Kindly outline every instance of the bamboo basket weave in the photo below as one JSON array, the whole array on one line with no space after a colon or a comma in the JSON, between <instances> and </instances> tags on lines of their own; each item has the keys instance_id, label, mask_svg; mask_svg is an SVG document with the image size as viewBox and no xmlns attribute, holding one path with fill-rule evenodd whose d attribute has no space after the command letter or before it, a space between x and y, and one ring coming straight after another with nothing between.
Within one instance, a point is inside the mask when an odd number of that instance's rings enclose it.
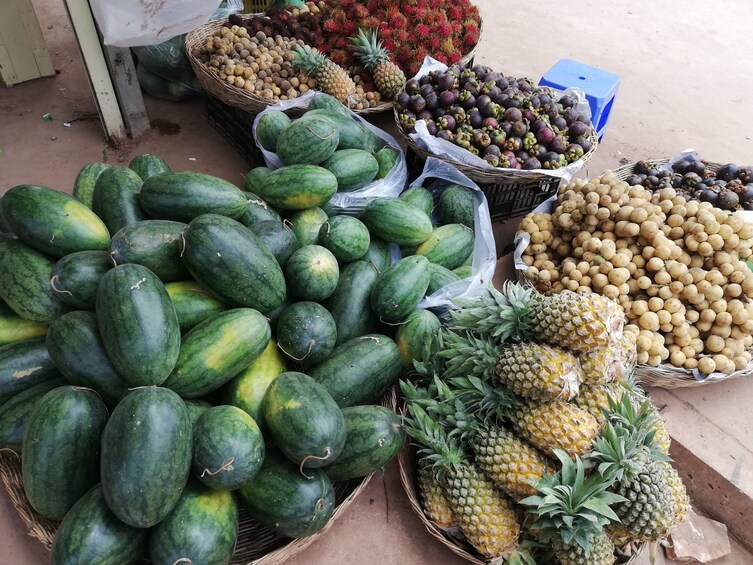
<instances>
[{"instance_id":1,"label":"bamboo basket weave","mask_svg":"<svg viewBox=\"0 0 753 565\"><path fill-rule=\"evenodd\" d=\"M293 539L275 533L255 520L239 504L239 518L237 544L229 565L279 565L311 545L329 529L348 509L358 496L367 486L374 474L373 473L364 478L334 483L336 502L335 512L322 530L308 537ZM0 451L0 477L17 512L28 529L29 535L39 540L47 549L51 548L59 523L43 517L32 508L27 499L24 492L20 458L10 450ZM396 411L397 401L396 393L394 388L381 399L381 404ZM145 556L141 563L151 563Z\"/></svg>"},{"instance_id":2,"label":"bamboo basket weave","mask_svg":"<svg viewBox=\"0 0 753 565\"><path fill-rule=\"evenodd\" d=\"M198 56L198 50L204 43L207 37L224 26L226 22L219 20L207 23L193 30L186 35L185 44L186 54L197 78L205 91L210 95L233 107L250 112L258 113L279 101L255 94L221 80L218 74L210 71ZM360 110L354 109L355 114L365 115L388 111L392 106L392 101L385 101L374 107ZM253 15L264 15L262 14L249 14Z\"/></svg>"},{"instance_id":3,"label":"bamboo basket weave","mask_svg":"<svg viewBox=\"0 0 753 565\"><path fill-rule=\"evenodd\" d=\"M481 555L461 536L455 536L439 527L426 516L420 503L416 467L417 457L414 445L406 442L404 448L400 451L398 458L401 482L413 510L418 516L428 532L436 539L454 553L465 560L476 565L487 565L491 563ZM646 545L642 544L634 544L620 552L617 563L621 565L629 565L635 563Z\"/></svg>"}]
</instances>

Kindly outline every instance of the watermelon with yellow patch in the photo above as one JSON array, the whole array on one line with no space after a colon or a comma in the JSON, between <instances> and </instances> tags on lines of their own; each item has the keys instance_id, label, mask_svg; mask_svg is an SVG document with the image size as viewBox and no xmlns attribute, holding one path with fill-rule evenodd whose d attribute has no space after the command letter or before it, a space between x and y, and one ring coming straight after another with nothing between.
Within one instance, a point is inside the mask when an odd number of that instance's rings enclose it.
<instances>
[{"instance_id":1,"label":"watermelon with yellow patch","mask_svg":"<svg viewBox=\"0 0 753 565\"><path fill-rule=\"evenodd\" d=\"M258 188L258 194L267 202L277 208L291 210L301 210L320 206L329 200L336 192L338 188L338 182L336 176L327 169L314 165L296 164L277 169L265 177Z\"/></svg>"}]
</instances>

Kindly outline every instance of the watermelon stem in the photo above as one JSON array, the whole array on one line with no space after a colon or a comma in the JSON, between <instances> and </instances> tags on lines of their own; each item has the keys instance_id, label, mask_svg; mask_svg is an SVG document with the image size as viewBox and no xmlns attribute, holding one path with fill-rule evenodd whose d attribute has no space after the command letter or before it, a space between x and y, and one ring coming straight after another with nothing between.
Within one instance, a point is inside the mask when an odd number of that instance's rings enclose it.
<instances>
[{"instance_id":1,"label":"watermelon stem","mask_svg":"<svg viewBox=\"0 0 753 565\"><path fill-rule=\"evenodd\" d=\"M232 464L234 463L236 457L229 457L224 460L219 468L214 472L206 468L202 472L201 477L202 479L205 475L214 476L224 471L233 471L234 469Z\"/></svg>"},{"instance_id":2,"label":"watermelon stem","mask_svg":"<svg viewBox=\"0 0 753 565\"><path fill-rule=\"evenodd\" d=\"M71 296L73 296L73 294L69 291L62 289L57 288L56 286L56 282L55 281L59 278L58 275L54 275L50 280L50 285L52 289L56 292L60 294L67 294Z\"/></svg>"},{"instance_id":3,"label":"watermelon stem","mask_svg":"<svg viewBox=\"0 0 753 565\"><path fill-rule=\"evenodd\" d=\"M178 559L171 565L177 565L181 563L186 563L190 565L192 563L191 559L184 557Z\"/></svg>"},{"instance_id":4,"label":"watermelon stem","mask_svg":"<svg viewBox=\"0 0 753 565\"><path fill-rule=\"evenodd\" d=\"M320 136L308 126L305 126L308 131L313 135L322 141L325 141L331 139L337 132L338 134L338 130L334 129L332 131L329 135L322 137Z\"/></svg>"},{"instance_id":5,"label":"watermelon stem","mask_svg":"<svg viewBox=\"0 0 753 565\"><path fill-rule=\"evenodd\" d=\"M11 453L20 459L20 455L14 450L10 448L4 447L2 448L0 448L0 453L7 452Z\"/></svg>"},{"instance_id":6,"label":"watermelon stem","mask_svg":"<svg viewBox=\"0 0 753 565\"><path fill-rule=\"evenodd\" d=\"M302 358L298 358L293 355L289 353L283 348L282 344L278 343L278 347L289 357L297 361L301 362L305 360L311 352L313 347L316 343L316 340L313 339L309 341L309 346L306 352Z\"/></svg>"},{"instance_id":7,"label":"watermelon stem","mask_svg":"<svg viewBox=\"0 0 753 565\"><path fill-rule=\"evenodd\" d=\"M327 447L325 451L325 455L321 457L313 455L308 455L300 462L299 470L302 475L308 479L313 479L313 475L311 476L306 475L303 470L305 464L308 460L313 459L322 461L326 460L330 457L331 453L330 447Z\"/></svg>"}]
</instances>

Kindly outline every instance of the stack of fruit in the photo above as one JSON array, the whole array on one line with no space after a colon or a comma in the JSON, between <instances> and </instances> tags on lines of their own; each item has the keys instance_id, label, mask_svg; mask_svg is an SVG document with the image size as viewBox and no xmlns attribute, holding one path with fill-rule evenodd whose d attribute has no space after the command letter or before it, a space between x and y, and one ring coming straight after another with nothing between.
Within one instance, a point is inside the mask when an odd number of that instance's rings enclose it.
<instances>
[{"instance_id":1,"label":"stack of fruit","mask_svg":"<svg viewBox=\"0 0 753 565\"><path fill-rule=\"evenodd\" d=\"M530 244L523 253L522 260L529 266L523 273L541 292L594 291L618 302L623 308L630 324L627 329L637 336L638 363L655 367L668 361L671 365L708 374L715 372L727 373L747 367L751 359L750 348L753 343L753 274L745 262L753 253L753 224L746 223L741 212L728 212L715 207L710 203L687 200L673 188L664 188L654 193L640 185L631 185L609 172L592 180L577 179L561 188L551 213L532 213L521 221L519 232L530 238Z\"/></svg>"},{"instance_id":2,"label":"stack of fruit","mask_svg":"<svg viewBox=\"0 0 753 565\"><path fill-rule=\"evenodd\" d=\"M405 134L414 133L416 120L424 120L429 134L450 142L477 155L494 167L521 169L557 169L582 158L593 147L594 131L589 118L579 113L576 98L570 95L557 95L551 88L536 86L528 79L508 77L485 66L479 65L468 68L460 63L443 70L435 70L418 78L410 79L396 98L395 105L399 125Z\"/></svg>"},{"instance_id":3,"label":"stack of fruit","mask_svg":"<svg viewBox=\"0 0 753 565\"><path fill-rule=\"evenodd\" d=\"M370 304L371 288L381 289L374 304L387 310L392 288L404 290L410 281L380 278L390 258L386 246L371 241L363 222L348 216L336 216L317 226L305 221L310 194L297 201L291 228L269 204L221 179L204 174L172 171L159 157L142 155L126 167L92 163L81 170L72 196L33 184L13 187L1 198L0 271L0 336L0 447L19 451L27 500L41 516L62 521L53 545L53 563L136 562L147 548L153 563L225 563L231 558L238 533L237 502L279 539L310 536L328 524L336 505L333 482L362 477L384 466L399 450L404 440L400 419L389 409L375 404L400 376L404 364L390 327L378 327Z\"/></svg>"},{"instance_id":4,"label":"stack of fruit","mask_svg":"<svg viewBox=\"0 0 753 565\"><path fill-rule=\"evenodd\" d=\"M616 549L634 541L655 541L666 537L685 518L690 504L681 480L668 461L669 436L656 410L627 378L634 355L634 346L623 332L624 316L616 305L600 295L565 292L546 297L509 282L502 293L490 288L478 301L465 301L415 364L419 382L401 381L407 405L406 429L418 447L418 481L422 506L427 517L439 528L459 527L470 545L485 559L516 559L529 562L544 548L552 550L561 564L614 564Z\"/></svg>"},{"instance_id":5,"label":"stack of fruit","mask_svg":"<svg viewBox=\"0 0 753 565\"><path fill-rule=\"evenodd\" d=\"M753 167L741 167L733 163L712 167L706 162L700 159L682 158L668 167L645 161L639 161L633 165L633 173L625 179L631 185L641 184L656 193L664 188L673 188L682 196L689 200L708 202L724 210L753 210Z\"/></svg>"}]
</instances>

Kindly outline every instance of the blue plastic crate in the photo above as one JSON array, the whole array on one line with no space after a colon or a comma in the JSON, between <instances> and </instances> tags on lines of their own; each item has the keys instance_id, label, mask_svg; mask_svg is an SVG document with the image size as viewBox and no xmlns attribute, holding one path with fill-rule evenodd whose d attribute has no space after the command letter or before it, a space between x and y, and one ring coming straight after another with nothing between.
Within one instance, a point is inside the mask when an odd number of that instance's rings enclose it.
<instances>
[{"instance_id":1,"label":"blue plastic crate","mask_svg":"<svg viewBox=\"0 0 753 565\"><path fill-rule=\"evenodd\" d=\"M590 107L592 115L591 119L599 138L603 137L620 83L620 79L618 75L569 59L562 59L546 72L539 81L539 85L546 86L561 90L571 87L577 87L584 91Z\"/></svg>"}]
</instances>

